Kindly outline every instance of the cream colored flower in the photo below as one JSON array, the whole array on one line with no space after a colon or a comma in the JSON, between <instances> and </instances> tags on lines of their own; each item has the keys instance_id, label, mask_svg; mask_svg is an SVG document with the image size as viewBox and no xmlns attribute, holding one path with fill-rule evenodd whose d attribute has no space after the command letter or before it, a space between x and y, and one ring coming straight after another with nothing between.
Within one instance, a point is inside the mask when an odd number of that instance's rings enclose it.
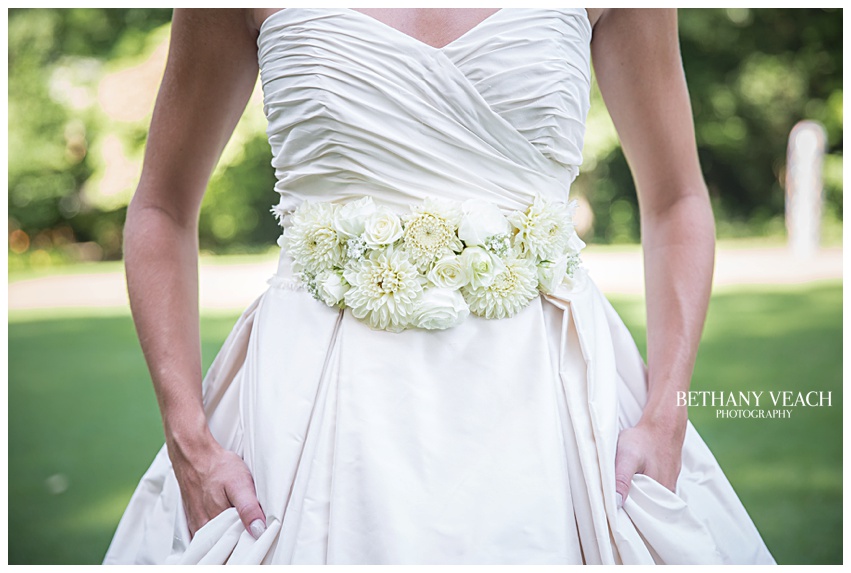
<instances>
[{"instance_id":1,"label":"cream colored flower","mask_svg":"<svg viewBox=\"0 0 851 573\"><path fill-rule=\"evenodd\" d=\"M404 218L404 232L403 236L406 249L414 262L421 270L426 271L430 265L440 258L461 251L463 246L456 233L461 217L461 212L459 204L451 201L428 198Z\"/></svg>"},{"instance_id":2,"label":"cream colored flower","mask_svg":"<svg viewBox=\"0 0 851 573\"><path fill-rule=\"evenodd\" d=\"M511 317L524 307L538 295L537 286L538 282L535 264L530 259L513 257L505 261L505 270L498 274L491 285L477 288L470 285L462 289L462 294L469 305L472 313L489 319Z\"/></svg>"},{"instance_id":3,"label":"cream colored flower","mask_svg":"<svg viewBox=\"0 0 851 573\"><path fill-rule=\"evenodd\" d=\"M572 213L576 206L558 202L550 201L537 194L533 202L525 212L515 212L509 215L509 221L517 230L514 240L515 245L523 256L531 256L541 260L552 260L556 259L566 252L570 238L574 232L572 221Z\"/></svg>"},{"instance_id":4,"label":"cream colored flower","mask_svg":"<svg viewBox=\"0 0 851 573\"><path fill-rule=\"evenodd\" d=\"M510 226L506 218L495 204L479 199L470 199L462 203L462 218L458 230L458 237L468 246L484 245L486 240L493 236L507 234L510 230Z\"/></svg>"},{"instance_id":5,"label":"cream colored flower","mask_svg":"<svg viewBox=\"0 0 851 573\"><path fill-rule=\"evenodd\" d=\"M293 213L288 226L284 231L280 244L292 257L299 268L314 275L341 264L343 243L334 226L335 205L327 202L303 202Z\"/></svg>"},{"instance_id":6,"label":"cream colored flower","mask_svg":"<svg viewBox=\"0 0 851 573\"><path fill-rule=\"evenodd\" d=\"M428 280L437 287L454 289L458 289L468 283L470 278L467 265L456 255L450 255L437 261L427 275Z\"/></svg>"},{"instance_id":7,"label":"cream colored flower","mask_svg":"<svg viewBox=\"0 0 851 573\"><path fill-rule=\"evenodd\" d=\"M392 210L385 206L381 206L367 219L365 223L363 239L370 248L379 248L393 243L397 240L402 237L403 231L400 218Z\"/></svg>"},{"instance_id":8,"label":"cream colored flower","mask_svg":"<svg viewBox=\"0 0 851 573\"><path fill-rule=\"evenodd\" d=\"M354 316L365 321L372 329L382 329L397 332L408 326L423 290L422 285L424 280L404 250L392 248L371 251L368 256L344 271L344 279L352 286L345 294L345 304L350 307Z\"/></svg>"},{"instance_id":9,"label":"cream colored flower","mask_svg":"<svg viewBox=\"0 0 851 573\"><path fill-rule=\"evenodd\" d=\"M342 272L338 270L324 271L315 277L317 296L329 306L340 306L343 302L345 293L349 290L350 286L345 281L342 277Z\"/></svg>"},{"instance_id":10,"label":"cream colored flower","mask_svg":"<svg viewBox=\"0 0 851 573\"><path fill-rule=\"evenodd\" d=\"M481 247L466 247L459 257L461 263L469 278L470 286L474 288L485 287L493 283L497 275L505 270L505 265L500 257L498 257Z\"/></svg>"},{"instance_id":11,"label":"cream colored flower","mask_svg":"<svg viewBox=\"0 0 851 573\"><path fill-rule=\"evenodd\" d=\"M568 255L564 255L555 261L541 261L537 266L538 287L543 293L551 294L562 283L566 276L568 265Z\"/></svg>"},{"instance_id":12,"label":"cream colored flower","mask_svg":"<svg viewBox=\"0 0 851 573\"><path fill-rule=\"evenodd\" d=\"M351 238L358 237L364 232L365 221L376 211L376 207L371 197L366 196L354 201L352 201L339 205L335 212L334 221L334 228L341 237Z\"/></svg>"},{"instance_id":13,"label":"cream colored flower","mask_svg":"<svg viewBox=\"0 0 851 573\"><path fill-rule=\"evenodd\" d=\"M468 305L459 291L448 288L429 288L424 291L415 309L412 322L415 327L426 329L446 329L461 323L470 313Z\"/></svg>"}]
</instances>

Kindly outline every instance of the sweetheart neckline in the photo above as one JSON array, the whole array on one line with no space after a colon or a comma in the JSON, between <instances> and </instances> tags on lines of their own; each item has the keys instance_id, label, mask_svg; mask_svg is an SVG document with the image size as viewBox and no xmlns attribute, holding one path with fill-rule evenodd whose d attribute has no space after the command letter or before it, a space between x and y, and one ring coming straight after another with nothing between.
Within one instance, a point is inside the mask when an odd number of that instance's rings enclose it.
<instances>
[{"instance_id":1,"label":"sweetheart neckline","mask_svg":"<svg viewBox=\"0 0 851 573\"><path fill-rule=\"evenodd\" d=\"M407 39L427 49L438 52L442 52L449 49L454 45L462 41L470 35L487 24L498 15L505 11L505 8L500 8L483 19L456 38L444 45L439 47L431 45L384 22L374 17L359 11L349 8L330 8L338 10L344 14L354 14L354 16L369 20L380 28L389 29L391 33ZM262 36L268 21L274 18L280 13L293 8L285 8L277 11L265 18L258 30L258 38Z\"/></svg>"},{"instance_id":2,"label":"sweetheart neckline","mask_svg":"<svg viewBox=\"0 0 851 573\"><path fill-rule=\"evenodd\" d=\"M433 46L390 25L376 18L350 8L329 8L332 10L336 9L343 15L353 14L357 17L367 20L381 28L389 29L390 32L428 50L438 53L443 53L466 39L477 31L491 23L498 16L505 12L507 8L500 8L483 19L456 38L443 46L439 47ZM280 9L266 17L258 29L258 44L262 38L267 28L271 25L269 22L288 10L299 9L297 7ZM585 19L590 28L590 21L587 10L583 8Z\"/></svg>"}]
</instances>

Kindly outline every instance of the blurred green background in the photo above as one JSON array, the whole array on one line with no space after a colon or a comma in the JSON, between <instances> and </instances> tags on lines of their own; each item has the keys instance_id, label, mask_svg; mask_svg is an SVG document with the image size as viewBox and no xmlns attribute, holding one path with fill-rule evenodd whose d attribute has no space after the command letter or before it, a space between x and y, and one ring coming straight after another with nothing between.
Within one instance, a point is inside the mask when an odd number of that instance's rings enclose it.
<instances>
[{"instance_id":1,"label":"blurred green background","mask_svg":"<svg viewBox=\"0 0 851 573\"><path fill-rule=\"evenodd\" d=\"M13 312L10 318L9 429L9 563L99 563L133 490L164 441L155 399L129 314L92 311ZM783 288L739 288L714 294L692 383L692 390L757 391L832 391L832 407L795 409L791 420L715 419L715 409L690 407L689 416L712 451L779 564L842 563L842 289L838 281ZM206 314L201 321L204 364L207 368L239 314ZM646 356L643 301L638 297L610 297Z\"/></svg>"},{"instance_id":2,"label":"blurred green background","mask_svg":"<svg viewBox=\"0 0 851 573\"><path fill-rule=\"evenodd\" d=\"M171 9L9 9L9 221L9 281L87 271L95 265L114 271L121 256L122 223L140 171L148 123L167 54ZM9 311L9 563L99 563L131 492L163 441L153 392L128 311L104 309ZM842 353L842 284L836 281L797 286L731 288L714 293L692 387L701 390L833 390L834 407L797 410L791 420L716 420L712 409L691 408L690 416L720 462L779 563L842 563ZM823 123L828 135L821 245L840 245L842 234L842 11L838 9L680 9L681 46L694 112L701 161L712 198L720 239L784 242L784 174L787 133L798 120L813 119ZM268 210L276 200L259 85L211 180L200 214L201 247L207 253L269 253L280 231ZM582 236L590 244L637 243L640 226L634 187L616 135L595 84L586 134L585 163L571 191L589 213ZM202 314L204 365L209 365L238 314ZM644 312L641 298L610 297L644 350Z\"/></svg>"},{"instance_id":3,"label":"blurred green background","mask_svg":"<svg viewBox=\"0 0 851 573\"><path fill-rule=\"evenodd\" d=\"M15 9L9 11L9 268L13 271L71 261L121 258L121 224L140 171L148 124L165 62L171 10L142 9ZM784 194L782 183L788 132L799 119L812 119L823 123L828 135L825 180L824 241L836 243L841 239L842 195L842 15L841 9L703 9L680 11L681 47L693 107L702 166L712 197L720 237L783 235ZM202 249L214 252L255 252L272 246L280 232L268 208L277 200L259 84L212 178L202 206L200 229ZM570 192L591 212L580 233L590 244L634 242L640 237L637 204L632 178L595 83L587 126L583 170Z\"/></svg>"}]
</instances>

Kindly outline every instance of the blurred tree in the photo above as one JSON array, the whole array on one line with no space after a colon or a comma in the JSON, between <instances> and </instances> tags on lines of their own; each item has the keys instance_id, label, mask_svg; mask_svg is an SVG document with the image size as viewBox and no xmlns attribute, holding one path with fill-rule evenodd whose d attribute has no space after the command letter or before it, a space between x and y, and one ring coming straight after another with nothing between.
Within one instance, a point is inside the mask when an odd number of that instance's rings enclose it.
<instances>
[{"instance_id":1,"label":"blurred tree","mask_svg":"<svg viewBox=\"0 0 851 573\"><path fill-rule=\"evenodd\" d=\"M167 53L170 9L13 9L9 11L9 233L10 266L50 260L53 252L69 257L118 258L121 254L121 229L127 204L138 179L150 115ZM824 173L828 217L842 221L842 11L838 9L730 9L680 9L680 40L694 113L700 157L718 220L718 235L783 233L783 175L787 133L799 119L816 119L827 127L829 147ZM268 210L276 199L259 87L216 169L202 205L200 229L202 247L218 251L269 248L279 232ZM593 242L627 242L639 239L638 211L632 178L595 83L586 131L585 162L572 192L585 197L593 212L593 227L584 237Z\"/></svg>"},{"instance_id":2,"label":"blurred tree","mask_svg":"<svg viewBox=\"0 0 851 573\"><path fill-rule=\"evenodd\" d=\"M829 149L825 169L826 210L836 221L842 219L842 9L759 9L735 8L727 9L679 9L680 42L694 115L699 153L716 214L719 236L738 234L759 234L783 229L784 195L782 182L788 133L797 121L805 118L820 121L827 128ZM632 179L595 85L588 131L598 129L607 136L586 141L586 153L597 158L584 167L584 179L577 180L577 190L588 198L594 213L593 242L618 242L638 240L639 226L637 203Z\"/></svg>"},{"instance_id":3,"label":"blurred tree","mask_svg":"<svg viewBox=\"0 0 851 573\"><path fill-rule=\"evenodd\" d=\"M90 151L103 127L103 119L98 112L97 82L109 62L141 52L151 30L170 22L171 10L131 9L93 9L9 9L9 230L22 232L32 239L25 243L17 242L20 251L30 247L41 252L76 241L94 241L99 247L97 253L112 258L120 256L120 236L124 205L105 211L84 202L82 193L85 185L96 171Z\"/></svg>"}]
</instances>

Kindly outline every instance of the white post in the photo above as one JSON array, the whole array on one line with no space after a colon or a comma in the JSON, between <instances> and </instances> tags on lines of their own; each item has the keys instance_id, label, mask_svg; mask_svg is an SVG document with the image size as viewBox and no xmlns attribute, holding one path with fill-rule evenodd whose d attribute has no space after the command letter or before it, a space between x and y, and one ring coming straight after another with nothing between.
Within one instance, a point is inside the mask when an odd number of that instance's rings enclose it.
<instances>
[{"instance_id":1,"label":"white post","mask_svg":"<svg viewBox=\"0 0 851 573\"><path fill-rule=\"evenodd\" d=\"M788 146L785 182L786 194L786 206L785 215L789 248L794 256L800 258L809 258L816 254L820 240L820 227L823 198L822 171L826 142L826 131L819 122L805 120L797 123L790 132Z\"/></svg>"}]
</instances>

